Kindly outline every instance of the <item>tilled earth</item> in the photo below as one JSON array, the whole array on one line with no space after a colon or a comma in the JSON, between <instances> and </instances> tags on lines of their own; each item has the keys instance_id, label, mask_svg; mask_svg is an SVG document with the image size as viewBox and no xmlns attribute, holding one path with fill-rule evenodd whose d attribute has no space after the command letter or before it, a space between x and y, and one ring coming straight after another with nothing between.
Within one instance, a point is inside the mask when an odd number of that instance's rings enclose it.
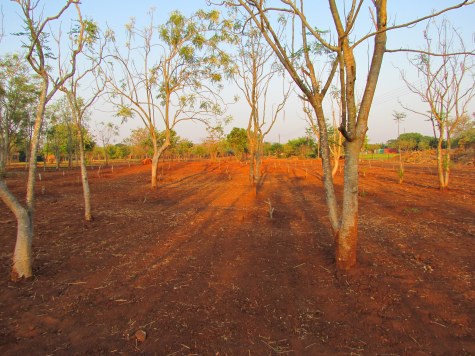
<instances>
[{"instance_id":1,"label":"tilled earth","mask_svg":"<svg viewBox=\"0 0 475 356\"><path fill-rule=\"evenodd\" d=\"M138 354L177 355L273 355L442 354L475 355L474 321L475 313L475 289L472 282L475 265L475 171L472 165L453 168L450 190L439 192L435 167L407 166L404 184L398 184L397 168L392 163L364 162L360 170L360 210L358 267L348 275L335 274L334 249L327 217L319 161L265 160L263 177L257 186L250 185L247 176L248 166L239 161L164 162L159 188L152 192L149 187L150 166L118 167L89 171L95 220L89 223L83 222L82 191L78 170L45 171L37 182L37 210L35 219L34 278L17 282L8 281L16 231L15 217L4 205L0 203L0 264L0 355ZM11 171L7 180L9 187L19 196L24 196L25 171ZM335 180L341 195L342 174Z\"/></svg>"}]
</instances>

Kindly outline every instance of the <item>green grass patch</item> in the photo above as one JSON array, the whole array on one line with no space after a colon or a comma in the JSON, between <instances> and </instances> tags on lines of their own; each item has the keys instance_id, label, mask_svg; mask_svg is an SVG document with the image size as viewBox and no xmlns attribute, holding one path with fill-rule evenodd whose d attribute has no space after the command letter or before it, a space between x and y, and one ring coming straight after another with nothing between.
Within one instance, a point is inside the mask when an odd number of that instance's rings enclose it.
<instances>
[{"instance_id":1,"label":"green grass patch","mask_svg":"<svg viewBox=\"0 0 475 356\"><path fill-rule=\"evenodd\" d=\"M377 153L373 154L369 153L370 154L360 154L359 157L360 159L369 160L389 160L393 158L398 156L398 154L394 153Z\"/></svg>"}]
</instances>

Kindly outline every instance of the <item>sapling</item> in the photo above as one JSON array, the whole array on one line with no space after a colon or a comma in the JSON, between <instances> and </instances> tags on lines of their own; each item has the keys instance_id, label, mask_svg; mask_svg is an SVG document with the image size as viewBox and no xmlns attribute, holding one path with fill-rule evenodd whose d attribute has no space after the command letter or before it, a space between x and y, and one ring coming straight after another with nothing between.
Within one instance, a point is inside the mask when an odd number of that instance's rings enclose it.
<instances>
[{"instance_id":1,"label":"sapling","mask_svg":"<svg viewBox=\"0 0 475 356\"><path fill-rule=\"evenodd\" d=\"M273 213L275 209L272 205L270 199L269 199L264 203L268 204L268 211L270 219L273 219Z\"/></svg>"},{"instance_id":2,"label":"sapling","mask_svg":"<svg viewBox=\"0 0 475 356\"><path fill-rule=\"evenodd\" d=\"M398 171L399 183L400 184L402 184L404 179L404 168L402 167L400 167Z\"/></svg>"}]
</instances>

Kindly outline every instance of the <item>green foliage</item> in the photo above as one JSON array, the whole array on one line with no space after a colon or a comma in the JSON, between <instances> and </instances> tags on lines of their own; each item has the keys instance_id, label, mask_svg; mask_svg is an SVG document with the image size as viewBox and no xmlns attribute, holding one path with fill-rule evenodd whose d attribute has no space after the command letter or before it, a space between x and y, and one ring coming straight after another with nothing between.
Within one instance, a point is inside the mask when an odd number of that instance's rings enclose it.
<instances>
[{"instance_id":1,"label":"green foliage","mask_svg":"<svg viewBox=\"0 0 475 356\"><path fill-rule=\"evenodd\" d=\"M367 154L360 154L359 158L362 159L376 160L380 161L389 160L393 158L398 156L398 154L392 153L369 153Z\"/></svg>"},{"instance_id":2,"label":"green foliage","mask_svg":"<svg viewBox=\"0 0 475 356\"><path fill-rule=\"evenodd\" d=\"M461 133L457 138L456 141L459 147L465 148L467 147L471 147L475 146L475 128L469 128Z\"/></svg>"},{"instance_id":3,"label":"green foliage","mask_svg":"<svg viewBox=\"0 0 475 356\"><path fill-rule=\"evenodd\" d=\"M107 149L109 157L113 159L123 159L127 158L130 154L131 153L131 149L126 145L122 143L118 143L118 144L108 146Z\"/></svg>"},{"instance_id":4,"label":"green foliage","mask_svg":"<svg viewBox=\"0 0 475 356\"><path fill-rule=\"evenodd\" d=\"M402 150L406 151L415 150L419 151L424 150L431 148L435 148L437 145L437 140L434 138L429 136L425 136L419 133L404 133L400 135L399 134L399 138L390 140L387 141L387 146L390 148L396 149L400 146Z\"/></svg>"},{"instance_id":5,"label":"green foliage","mask_svg":"<svg viewBox=\"0 0 475 356\"><path fill-rule=\"evenodd\" d=\"M99 28L96 22L90 19L84 19L83 22L84 31L82 40L85 46L92 46L99 38ZM74 43L77 45L80 39L79 38L81 27L81 23L77 20L76 23L73 27L69 33L69 35Z\"/></svg>"},{"instance_id":6,"label":"green foliage","mask_svg":"<svg viewBox=\"0 0 475 356\"><path fill-rule=\"evenodd\" d=\"M367 151L373 151L381 149L383 149L385 145L383 143L379 143L373 144L368 143L366 147Z\"/></svg>"},{"instance_id":7,"label":"green foliage","mask_svg":"<svg viewBox=\"0 0 475 356\"><path fill-rule=\"evenodd\" d=\"M15 145L17 150L26 149L29 141L38 99L38 77L32 74L26 60L21 56L17 54L8 54L0 58L0 108L1 114L0 137L4 139L0 141L0 145L6 148L8 152L11 152Z\"/></svg>"},{"instance_id":8,"label":"green foliage","mask_svg":"<svg viewBox=\"0 0 475 356\"><path fill-rule=\"evenodd\" d=\"M133 130L130 136L125 140L125 144L130 148L130 154L141 157L145 156L149 157L153 156L154 151L153 147L153 143L150 132L148 128L139 128ZM174 130L170 130L170 145L169 149L174 149L178 143L181 139ZM160 146L164 144L166 137L166 130L160 132L154 131L157 138L157 144Z\"/></svg>"},{"instance_id":9,"label":"green foliage","mask_svg":"<svg viewBox=\"0 0 475 356\"><path fill-rule=\"evenodd\" d=\"M202 144L200 145L194 145L192 151L193 155L194 155L198 157L205 157L208 153L208 152L207 148L203 145Z\"/></svg>"},{"instance_id":10,"label":"green foliage","mask_svg":"<svg viewBox=\"0 0 475 356\"><path fill-rule=\"evenodd\" d=\"M289 140L285 146L284 144L284 152L287 157L292 156L310 157L314 157L317 146L315 140L311 137L307 136Z\"/></svg>"},{"instance_id":11,"label":"green foliage","mask_svg":"<svg viewBox=\"0 0 475 356\"><path fill-rule=\"evenodd\" d=\"M131 135L125 140L125 144L129 145L131 152L131 154L140 157L149 156L149 157L153 155L153 146L149 131L146 127L132 130Z\"/></svg>"},{"instance_id":12,"label":"green foliage","mask_svg":"<svg viewBox=\"0 0 475 356\"><path fill-rule=\"evenodd\" d=\"M247 150L248 149L247 134L246 130L244 128L240 128L234 127L231 131L226 137L227 141L231 147L234 152L236 156L243 155Z\"/></svg>"},{"instance_id":13,"label":"green foliage","mask_svg":"<svg viewBox=\"0 0 475 356\"><path fill-rule=\"evenodd\" d=\"M124 105L120 105L115 115L115 116L120 117L124 120L126 120L133 117L133 112L131 108Z\"/></svg>"},{"instance_id":14,"label":"green foliage","mask_svg":"<svg viewBox=\"0 0 475 356\"><path fill-rule=\"evenodd\" d=\"M174 146L173 151L181 157L185 157L186 155L191 154L193 149L194 145L190 140L186 139L178 139Z\"/></svg>"},{"instance_id":15,"label":"green foliage","mask_svg":"<svg viewBox=\"0 0 475 356\"><path fill-rule=\"evenodd\" d=\"M272 143L269 148L269 153L277 157L279 157L283 154L284 150L284 146L280 143Z\"/></svg>"}]
</instances>

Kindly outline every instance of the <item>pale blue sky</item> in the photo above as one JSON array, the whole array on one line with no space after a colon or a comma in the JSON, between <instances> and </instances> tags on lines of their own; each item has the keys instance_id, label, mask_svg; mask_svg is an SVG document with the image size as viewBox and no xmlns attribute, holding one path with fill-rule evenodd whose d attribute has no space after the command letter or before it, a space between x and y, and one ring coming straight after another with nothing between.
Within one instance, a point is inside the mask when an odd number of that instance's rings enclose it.
<instances>
[{"instance_id":1,"label":"pale blue sky","mask_svg":"<svg viewBox=\"0 0 475 356\"><path fill-rule=\"evenodd\" d=\"M397 67L407 67L406 54L386 54L370 117L368 134L371 142L384 142L396 136L397 128L392 116L393 110L404 111L397 102L402 100L405 104L424 110L416 97L408 91L401 79ZM134 16L139 27L147 18L147 11L152 7L156 8L155 15L158 22L163 22L171 11L177 9L184 13L189 14L200 8L206 8L206 2L202 0L151 1L147 0L124 1L110 0L82 0L81 8L84 16L91 17L104 27L106 23L119 34L123 33L123 26ZM425 0L390 0L388 6L388 15L391 22L401 23L457 2L452 0L429 1ZM285 121L280 120L269 135L269 140L285 142L289 139L304 135L307 125L303 119L300 102L295 98L286 107ZM21 21L16 4L8 0L0 0L1 7L4 14L4 27L5 35L0 46L0 54L19 50L19 39L11 34L21 30ZM475 5L454 11L446 15L463 35L467 49L474 50L475 44ZM403 46L418 47L422 45L422 31L425 25L420 25L413 28L390 32L388 36L388 48L397 48ZM325 28L328 19L327 0L306 1L305 10L310 23L318 24L319 28ZM433 132L430 124L421 117L408 113L406 120L401 125L401 132L419 132L429 135ZM198 124L188 124L176 127L179 135L198 142L206 136L205 128ZM228 133L233 126L246 127L248 109L242 100L229 110L235 120L225 129ZM118 121L103 105L92 117L100 121ZM121 137L127 137L131 128L140 126L139 122L130 122L121 129ZM50 13L48 8L63 2L50 0L41 2L46 4L45 13ZM362 34L370 30L372 24L368 20L359 28ZM367 54L367 45L362 45L359 54L363 62ZM239 94L239 90L230 83L226 85L230 93ZM362 13L367 19L369 4L363 6ZM475 111L475 106L473 102L468 109L470 113ZM365 74L360 74L360 79L364 78ZM414 73L414 81L419 80ZM363 69L367 64L360 64Z\"/></svg>"}]
</instances>

